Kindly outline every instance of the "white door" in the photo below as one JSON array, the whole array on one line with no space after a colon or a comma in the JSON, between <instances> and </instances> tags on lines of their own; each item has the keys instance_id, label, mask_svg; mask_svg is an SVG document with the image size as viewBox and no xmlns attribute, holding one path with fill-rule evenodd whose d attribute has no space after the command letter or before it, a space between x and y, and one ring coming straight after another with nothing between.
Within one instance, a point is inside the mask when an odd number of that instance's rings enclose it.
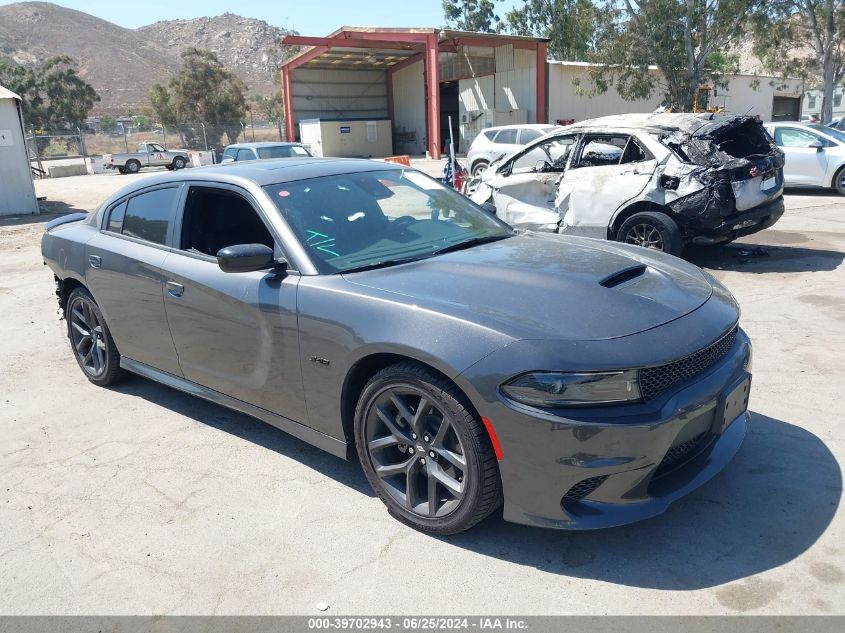
<instances>
[{"instance_id":1,"label":"white door","mask_svg":"<svg viewBox=\"0 0 845 633\"><path fill-rule=\"evenodd\" d=\"M652 178L658 161L639 143L632 137L620 134L602 135L593 134L584 136L559 186L556 206L563 218L561 232L569 232L599 238L607 238L607 228L616 211L625 203L640 194Z\"/></svg>"},{"instance_id":2,"label":"white door","mask_svg":"<svg viewBox=\"0 0 845 633\"><path fill-rule=\"evenodd\" d=\"M774 132L775 143L785 152L784 179L787 186L798 185L828 186L827 178L828 160L824 149L829 145L827 140L809 130L794 127L775 127ZM819 146L810 146L814 144Z\"/></svg>"}]
</instances>

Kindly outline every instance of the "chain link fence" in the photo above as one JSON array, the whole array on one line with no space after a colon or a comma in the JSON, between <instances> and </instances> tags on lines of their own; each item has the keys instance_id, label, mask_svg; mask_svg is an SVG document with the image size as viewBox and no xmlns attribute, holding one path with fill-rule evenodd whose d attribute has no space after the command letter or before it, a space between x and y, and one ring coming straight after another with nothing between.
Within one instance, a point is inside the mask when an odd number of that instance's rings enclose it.
<instances>
[{"instance_id":1,"label":"chain link fence","mask_svg":"<svg viewBox=\"0 0 845 633\"><path fill-rule=\"evenodd\" d=\"M172 150L212 151L219 163L225 145L246 142L286 141L283 121L234 121L214 124L202 122L187 123L176 126L165 126L130 118L109 120L107 128L102 125L108 117L93 120L84 128L72 128L68 126L56 129L31 128L27 130L26 139L33 175L41 178L49 173L51 165L74 163L85 164L85 159L110 154L137 152L141 143L154 142Z\"/></svg>"}]
</instances>

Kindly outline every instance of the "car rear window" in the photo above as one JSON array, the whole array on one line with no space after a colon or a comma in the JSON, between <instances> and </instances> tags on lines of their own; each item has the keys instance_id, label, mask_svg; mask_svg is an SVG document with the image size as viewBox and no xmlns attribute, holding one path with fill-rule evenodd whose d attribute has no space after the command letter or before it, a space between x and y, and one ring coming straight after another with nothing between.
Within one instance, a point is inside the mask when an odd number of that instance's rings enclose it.
<instances>
[{"instance_id":1,"label":"car rear window","mask_svg":"<svg viewBox=\"0 0 845 633\"><path fill-rule=\"evenodd\" d=\"M540 131L532 128L525 128L521 130L520 137L520 144L524 145L529 143L541 137L544 134Z\"/></svg>"},{"instance_id":2,"label":"car rear window","mask_svg":"<svg viewBox=\"0 0 845 633\"><path fill-rule=\"evenodd\" d=\"M304 147L298 146L272 146L270 147L261 147L257 149L259 158L262 159L283 158L299 156L308 156L310 155Z\"/></svg>"},{"instance_id":3,"label":"car rear window","mask_svg":"<svg viewBox=\"0 0 845 633\"><path fill-rule=\"evenodd\" d=\"M499 131L499 132L495 138L495 143L506 144L517 144L517 129L504 129Z\"/></svg>"},{"instance_id":4,"label":"car rear window","mask_svg":"<svg viewBox=\"0 0 845 633\"><path fill-rule=\"evenodd\" d=\"M494 138L497 132L496 130L488 130L483 132L484 136L489 140L492 141Z\"/></svg>"},{"instance_id":5,"label":"car rear window","mask_svg":"<svg viewBox=\"0 0 845 633\"><path fill-rule=\"evenodd\" d=\"M155 190L132 197L128 203L122 225L122 234L158 244L165 244L168 229L173 217L179 197L180 187L170 187Z\"/></svg>"}]
</instances>

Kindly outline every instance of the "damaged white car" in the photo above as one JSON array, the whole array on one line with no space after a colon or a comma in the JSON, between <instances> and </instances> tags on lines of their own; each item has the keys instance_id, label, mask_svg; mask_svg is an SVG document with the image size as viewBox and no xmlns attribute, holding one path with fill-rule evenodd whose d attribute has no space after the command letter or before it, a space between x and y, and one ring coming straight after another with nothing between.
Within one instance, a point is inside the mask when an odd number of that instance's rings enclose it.
<instances>
[{"instance_id":1,"label":"damaged white car","mask_svg":"<svg viewBox=\"0 0 845 633\"><path fill-rule=\"evenodd\" d=\"M677 254L688 244L720 244L770 227L783 215L783 155L756 117L709 114L661 114L612 116L580 122L543 137L515 153L494 162L475 184L471 197L477 204L492 203L499 218L516 227L616 240Z\"/></svg>"}]
</instances>

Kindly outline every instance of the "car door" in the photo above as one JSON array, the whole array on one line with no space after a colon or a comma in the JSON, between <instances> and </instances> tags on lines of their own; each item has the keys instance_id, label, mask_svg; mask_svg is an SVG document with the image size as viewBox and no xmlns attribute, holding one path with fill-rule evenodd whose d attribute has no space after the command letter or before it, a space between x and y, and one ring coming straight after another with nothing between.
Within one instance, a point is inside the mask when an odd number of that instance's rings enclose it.
<instances>
[{"instance_id":1,"label":"car door","mask_svg":"<svg viewBox=\"0 0 845 633\"><path fill-rule=\"evenodd\" d=\"M86 244L86 284L103 312L117 346L122 356L178 376L181 372L166 317L163 296L164 276L162 266L168 252L168 245L183 187L178 184L168 184L147 189L114 204L106 211L100 232Z\"/></svg>"},{"instance_id":2,"label":"car door","mask_svg":"<svg viewBox=\"0 0 845 633\"><path fill-rule=\"evenodd\" d=\"M179 223L174 233L174 248L164 260L165 284L164 303L180 366L185 378L200 385L297 421L306 421L299 352L296 303L299 274L267 271L228 273L221 270L214 255L226 246L244 243L263 243L274 247L280 258L282 253L254 199L244 190L232 186L189 183Z\"/></svg>"},{"instance_id":3,"label":"car door","mask_svg":"<svg viewBox=\"0 0 845 633\"><path fill-rule=\"evenodd\" d=\"M585 134L576 147L569 166L560 183L554 204L563 217L561 231L601 238L607 238L607 228L618 209L627 202L639 195L653 177L658 161L634 135L611 134Z\"/></svg>"},{"instance_id":4,"label":"car door","mask_svg":"<svg viewBox=\"0 0 845 633\"><path fill-rule=\"evenodd\" d=\"M785 153L784 178L786 185L804 185L827 186L828 159L825 152L828 141L812 131L795 127L779 126L774 128L774 141ZM821 143L820 147L810 147L815 143Z\"/></svg>"},{"instance_id":5,"label":"car door","mask_svg":"<svg viewBox=\"0 0 845 633\"><path fill-rule=\"evenodd\" d=\"M497 211L497 216L511 225L538 230L556 231L561 218L555 207L557 185L566 166L570 151L577 138L574 134L549 139L542 143L531 146L516 155L501 167L491 183L493 187L493 201Z\"/></svg>"}]
</instances>

